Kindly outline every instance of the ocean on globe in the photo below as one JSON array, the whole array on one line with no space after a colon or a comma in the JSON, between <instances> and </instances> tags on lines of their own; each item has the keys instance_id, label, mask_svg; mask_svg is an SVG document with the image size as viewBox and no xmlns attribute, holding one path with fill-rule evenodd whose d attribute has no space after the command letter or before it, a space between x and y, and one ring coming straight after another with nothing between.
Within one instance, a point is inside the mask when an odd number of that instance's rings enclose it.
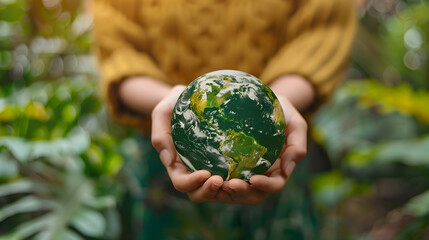
<instances>
[{"instance_id":1,"label":"ocean on globe","mask_svg":"<svg viewBox=\"0 0 429 240\"><path fill-rule=\"evenodd\" d=\"M255 77L244 72L232 70L219 70L202 75L189 84L180 95L173 111L171 123L173 141L177 152L181 160L192 171L207 169L213 175L219 175L225 180L237 178L247 181L255 174L263 174L269 169L279 156L285 141L286 131L286 125L282 107L276 96L268 86Z\"/></svg>"}]
</instances>

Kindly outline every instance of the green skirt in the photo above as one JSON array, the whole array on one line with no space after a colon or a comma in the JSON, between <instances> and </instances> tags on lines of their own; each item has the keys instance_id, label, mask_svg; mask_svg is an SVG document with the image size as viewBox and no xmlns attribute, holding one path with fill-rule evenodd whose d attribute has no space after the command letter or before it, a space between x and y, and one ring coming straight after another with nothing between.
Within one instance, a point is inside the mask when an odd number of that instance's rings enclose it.
<instances>
[{"instance_id":1,"label":"green skirt","mask_svg":"<svg viewBox=\"0 0 429 240\"><path fill-rule=\"evenodd\" d=\"M124 202L124 211L128 213L130 224L127 228L132 239L220 239L224 240L233 239L315 239L317 223L308 189L309 174L308 167L308 159L304 159L296 168L291 178L281 193L270 195L260 206L232 205L217 203L204 203L196 204L187 199L187 195L176 191L171 182L157 152L152 146L148 137L139 136L138 139L142 153L140 161L127 161L128 172L134 177L136 183L128 195L128 200Z\"/></svg>"}]
</instances>

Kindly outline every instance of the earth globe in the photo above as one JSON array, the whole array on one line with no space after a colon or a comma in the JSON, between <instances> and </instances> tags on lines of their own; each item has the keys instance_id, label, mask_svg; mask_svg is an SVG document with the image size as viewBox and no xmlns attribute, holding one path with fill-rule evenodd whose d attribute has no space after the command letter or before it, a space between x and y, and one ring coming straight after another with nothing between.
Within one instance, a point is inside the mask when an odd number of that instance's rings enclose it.
<instances>
[{"instance_id":1,"label":"earth globe","mask_svg":"<svg viewBox=\"0 0 429 240\"><path fill-rule=\"evenodd\" d=\"M286 133L286 124L282 107L279 101L271 89L256 77L244 72L232 70L219 70L202 75L189 84L180 95L174 108L171 121L171 132L174 144L179 157L190 171L207 170L213 175L219 175L225 180L237 178L249 181L250 177L256 174L264 174L277 159L284 145Z\"/></svg>"}]
</instances>

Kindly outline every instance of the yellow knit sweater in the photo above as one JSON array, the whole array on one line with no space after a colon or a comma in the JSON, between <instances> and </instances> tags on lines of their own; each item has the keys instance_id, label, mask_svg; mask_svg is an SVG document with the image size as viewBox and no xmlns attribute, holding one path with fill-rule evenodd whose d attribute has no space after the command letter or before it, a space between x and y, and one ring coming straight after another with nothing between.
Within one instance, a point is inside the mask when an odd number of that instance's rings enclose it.
<instances>
[{"instance_id":1,"label":"yellow knit sweater","mask_svg":"<svg viewBox=\"0 0 429 240\"><path fill-rule=\"evenodd\" d=\"M101 76L101 90L109 109L120 122L139 128L144 132L148 132L150 128L150 116L144 116L131 111L122 105L118 98L117 87L121 80L130 76L141 75L150 76L172 85L189 83L197 77L212 70L227 69L240 70L251 74L268 83L283 75L290 74L298 74L303 76L313 84L317 92L318 105L329 97L337 83L342 79L342 75L347 64L349 51L354 37L356 22L354 3L352 0L94 0L92 7L94 19L95 53L99 61Z\"/></svg>"}]
</instances>

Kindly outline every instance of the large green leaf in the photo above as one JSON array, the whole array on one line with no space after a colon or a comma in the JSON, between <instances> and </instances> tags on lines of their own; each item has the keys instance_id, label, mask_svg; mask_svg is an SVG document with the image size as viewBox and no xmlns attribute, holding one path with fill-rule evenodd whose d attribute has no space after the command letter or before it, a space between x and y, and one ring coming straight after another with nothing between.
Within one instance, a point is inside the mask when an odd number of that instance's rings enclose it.
<instances>
[{"instance_id":1,"label":"large green leaf","mask_svg":"<svg viewBox=\"0 0 429 240\"><path fill-rule=\"evenodd\" d=\"M357 103L359 100L358 96L350 95L351 91L362 94L367 91L368 85L357 81L343 86L338 90L331 101L319 111L314 120L314 125L312 134L316 141L325 147L330 158L335 165L339 165L343 159L344 155L351 151L357 151L371 147L381 141L393 141L414 138L420 135L418 127L414 118L408 115L404 115L397 112L378 112L377 109L370 109L359 107Z\"/></svg>"},{"instance_id":2,"label":"large green leaf","mask_svg":"<svg viewBox=\"0 0 429 240\"><path fill-rule=\"evenodd\" d=\"M51 224L53 220L52 216L53 215L47 214L40 217L32 219L23 223L19 224L17 224L16 228L11 231L6 235L4 236L0 236L0 240L18 240L25 239L39 232L45 228L50 224Z\"/></svg>"},{"instance_id":3,"label":"large green leaf","mask_svg":"<svg viewBox=\"0 0 429 240\"><path fill-rule=\"evenodd\" d=\"M394 86L390 86L371 79L360 81L351 81L343 86L349 91L349 96L358 96L358 103L365 108L370 108L376 106L381 108L380 113L388 113L395 111L405 115L411 115L424 124L429 124L429 113L428 109L429 103L429 92L422 89L414 90L409 84L404 83Z\"/></svg>"},{"instance_id":4,"label":"large green leaf","mask_svg":"<svg viewBox=\"0 0 429 240\"><path fill-rule=\"evenodd\" d=\"M354 194L362 194L367 192L371 188L365 184L358 183L352 179L348 178L344 174L337 170L334 171L323 173L316 176L312 179L311 184L311 189L313 193L314 198L319 207L324 208L330 208L338 205L342 201Z\"/></svg>"},{"instance_id":5,"label":"large green leaf","mask_svg":"<svg viewBox=\"0 0 429 240\"><path fill-rule=\"evenodd\" d=\"M3 197L9 195L20 193L28 193L37 191L40 192L44 188L41 188L41 184L34 181L32 181L28 179L23 179L21 180L1 185L0 186L0 197Z\"/></svg>"},{"instance_id":6,"label":"large green leaf","mask_svg":"<svg viewBox=\"0 0 429 240\"><path fill-rule=\"evenodd\" d=\"M106 230L106 222L104 216L100 213L96 211L86 208L80 208L75 214L71 220L71 225L77 229L78 231L87 236L92 237L101 237Z\"/></svg>"},{"instance_id":7,"label":"large green leaf","mask_svg":"<svg viewBox=\"0 0 429 240\"><path fill-rule=\"evenodd\" d=\"M92 182L84 177L80 177L76 175L70 175L65 179L73 180L75 181L71 182L67 181L68 184L65 186L61 196L58 196L56 200L59 206L49 213L50 217L51 216L49 224L43 227L39 233L40 239L52 240L61 239L60 237L64 234L64 231L67 231L69 225L76 211L79 210L82 203L82 199L88 198L88 195L94 194L94 187Z\"/></svg>"},{"instance_id":8,"label":"large green leaf","mask_svg":"<svg viewBox=\"0 0 429 240\"><path fill-rule=\"evenodd\" d=\"M429 214L429 190L419 195L412 198L404 207L404 211L412 215L417 217L421 217Z\"/></svg>"},{"instance_id":9,"label":"large green leaf","mask_svg":"<svg viewBox=\"0 0 429 240\"><path fill-rule=\"evenodd\" d=\"M58 174L64 184L60 186L50 183L38 184L29 180L23 180L7 184L0 186L0 196L5 196L18 193L25 193L42 194L45 198L40 198L35 195L28 195L4 206L0 211L0 222L12 216L19 214L34 213L45 213L29 221L18 224L5 239L24 239L31 235L37 234L38 239L54 240L59 239L82 239L81 237L70 230L70 225L83 235L91 237L102 237L106 230L107 223L105 217L98 211L106 208L115 206L115 200L107 196L96 197L94 182L78 172L65 173ZM97 211L91 208L95 207Z\"/></svg>"},{"instance_id":10,"label":"large green leaf","mask_svg":"<svg viewBox=\"0 0 429 240\"><path fill-rule=\"evenodd\" d=\"M13 137L0 137L0 146L6 147L16 159L20 161L25 162L32 159L36 159L42 157L74 156L78 155L82 153L89 147L90 143L90 138L87 132L80 128L81 127L77 127L65 138L48 141L29 141L25 139L21 138Z\"/></svg>"},{"instance_id":11,"label":"large green leaf","mask_svg":"<svg viewBox=\"0 0 429 240\"><path fill-rule=\"evenodd\" d=\"M9 155L10 154L5 151L1 151L0 149L0 179L12 179L18 175L18 168L17 163L12 160Z\"/></svg>"},{"instance_id":12,"label":"large green leaf","mask_svg":"<svg viewBox=\"0 0 429 240\"><path fill-rule=\"evenodd\" d=\"M421 138L401 140L383 143L367 148L351 152L345 157L346 162L353 167L358 167L369 166L373 164L382 164L394 162L400 162L407 165L414 166L425 165L429 166L429 157L428 153L429 145L429 135Z\"/></svg>"},{"instance_id":13,"label":"large green leaf","mask_svg":"<svg viewBox=\"0 0 429 240\"><path fill-rule=\"evenodd\" d=\"M9 204L4 207L0 209L0 222L1 222L5 219L16 214L32 212L39 211L52 210L59 207L58 205L59 204L54 201L47 199L43 199L37 198L33 196L29 196L22 198L11 204Z\"/></svg>"},{"instance_id":14,"label":"large green leaf","mask_svg":"<svg viewBox=\"0 0 429 240\"><path fill-rule=\"evenodd\" d=\"M101 209L114 207L116 203L115 197L113 196L94 197L94 196L90 195L87 199L83 199L83 201L84 205L95 209Z\"/></svg>"},{"instance_id":15,"label":"large green leaf","mask_svg":"<svg viewBox=\"0 0 429 240\"><path fill-rule=\"evenodd\" d=\"M83 240L83 238L79 235L72 231L67 229L66 228L57 235L57 239L66 240ZM36 236L36 239L41 240L45 240L49 239L49 236L44 232L42 232Z\"/></svg>"}]
</instances>

